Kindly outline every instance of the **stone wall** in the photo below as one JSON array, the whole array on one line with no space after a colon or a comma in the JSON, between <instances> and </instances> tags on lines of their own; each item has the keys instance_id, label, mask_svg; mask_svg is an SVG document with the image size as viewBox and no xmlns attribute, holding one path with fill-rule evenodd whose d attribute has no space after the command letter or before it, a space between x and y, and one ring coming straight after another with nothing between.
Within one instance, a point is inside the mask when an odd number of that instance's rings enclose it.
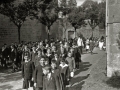
<instances>
[{"instance_id":1,"label":"stone wall","mask_svg":"<svg viewBox=\"0 0 120 90\"><path fill-rule=\"evenodd\" d=\"M120 0L108 0L107 5L108 5L107 14L108 14L107 17L108 21L107 22L107 76L110 77L117 75L118 72L120 72L120 48L119 50L120 43L118 41L120 38L119 39L120 29Z\"/></svg>"},{"instance_id":2,"label":"stone wall","mask_svg":"<svg viewBox=\"0 0 120 90\"><path fill-rule=\"evenodd\" d=\"M33 42L47 39L47 35L46 26L45 26L37 21L38 20L31 20L28 18L24 23L21 28L21 41L33 41ZM0 47L5 43L9 45L10 44L16 42L18 42L18 30L16 26L9 20L9 18L3 15L0 15ZM54 23L52 27L51 25L50 37L53 38L62 38L62 33L63 35L62 29L58 29L59 27L58 28L58 23Z\"/></svg>"},{"instance_id":3,"label":"stone wall","mask_svg":"<svg viewBox=\"0 0 120 90\"><path fill-rule=\"evenodd\" d=\"M90 38L92 34L92 30L89 25L88 26L81 28L77 30L77 34L80 35L80 33L86 38ZM105 30L103 29L99 29L99 27L96 27L93 32L93 37L101 38L99 37L104 36L105 38Z\"/></svg>"},{"instance_id":4,"label":"stone wall","mask_svg":"<svg viewBox=\"0 0 120 90\"><path fill-rule=\"evenodd\" d=\"M92 34L92 30L90 26L88 24L86 27L82 27L82 28L76 30L76 34L78 37L81 33L85 38L90 38ZM105 37L106 36L105 33L105 29L99 29L98 25L94 30L93 33L93 37L95 37L99 38L103 36ZM74 29L75 28L71 27L67 29L66 35L68 36L68 31L73 31Z\"/></svg>"},{"instance_id":5,"label":"stone wall","mask_svg":"<svg viewBox=\"0 0 120 90\"><path fill-rule=\"evenodd\" d=\"M28 18L24 23L21 28L21 41L38 41L43 40L47 38L47 34L46 27L40 23L36 20L31 20ZM9 18L3 15L0 15L0 47L5 43L9 45L10 44L13 42L14 44L14 42L18 42L18 33L17 28L9 19ZM50 37L53 38L57 38L62 39L64 38L64 34L63 29L64 28L60 27L58 22L56 22L51 26ZM82 33L84 37L89 38L91 35L91 30L89 26L88 26L77 30L77 35L79 35L79 33ZM106 35L104 33L105 30L100 31L98 27L94 30L94 37L98 37ZM67 31L67 33L70 29L72 29L74 28L70 26ZM66 34L67 38L68 36L66 32Z\"/></svg>"},{"instance_id":6,"label":"stone wall","mask_svg":"<svg viewBox=\"0 0 120 90\"><path fill-rule=\"evenodd\" d=\"M21 41L40 41L38 40L47 38L46 29L45 31L45 26L40 23L39 24L36 20L32 20L32 21L28 19L29 20L25 21L21 28ZM0 46L4 44L4 43L9 44L13 42L14 44L14 42L18 42L18 34L17 27L11 22L10 22L9 18L5 17L7 16L0 15Z\"/></svg>"}]
</instances>

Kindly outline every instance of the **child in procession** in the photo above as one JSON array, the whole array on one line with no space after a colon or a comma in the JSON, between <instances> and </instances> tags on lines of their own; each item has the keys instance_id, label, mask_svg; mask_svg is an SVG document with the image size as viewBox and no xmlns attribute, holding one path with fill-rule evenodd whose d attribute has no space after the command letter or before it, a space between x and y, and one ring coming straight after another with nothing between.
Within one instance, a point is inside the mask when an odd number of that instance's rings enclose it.
<instances>
[{"instance_id":1,"label":"child in procession","mask_svg":"<svg viewBox=\"0 0 120 90\"><path fill-rule=\"evenodd\" d=\"M71 52L68 52L68 57L66 59L66 63L68 64L70 71L71 74L74 73L75 69L75 61L74 57L73 57ZM70 76L73 77L73 75Z\"/></svg>"},{"instance_id":2,"label":"child in procession","mask_svg":"<svg viewBox=\"0 0 120 90\"><path fill-rule=\"evenodd\" d=\"M66 63L65 59L63 58L62 58L60 63L61 63L59 67L59 71L62 77L64 88L65 90L66 85L69 85L70 77L70 71L69 67Z\"/></svg>"},{"instance_id":3,"label":"child in procession","mask_svg":"<svg viewBox=\"0 0 120 90\"><path fill-rule=\"evenodd\" d=\"M30 60L30 53L29 52L25 54L24 58L25 62L23 62L22 66L22 70L23 84L23 88L24 90L28 90L29 88L33 87L32 82L33 82L33 78L34 66L33 62Z\"/></svg>"},{"instance_id":4,"label":"child in procession","mask_svg":"<svg viewBox=\"0 0 120 90\"><path fill-rule=\"evenodd\" d=\"M57 90L64 90L64 87L62 77L58 68L57 67L57 61L56 60L52 60L51 63L51 69L52 67L51 71L56 81L57 87L58 85Z\"/></svg>"},{"instance_id":5,"label":"child in procession","mask_svg":"<svg viewBox=\"0 0 120 90\"><path fill-rule=\"evenodd\" d=\"M45 74L43 81L43 90L59 90L58 86L59 87L60 87L58 83L57 85L57 80L56 79L52 73L51 69L52 68L48 65L44 67L43 70L44 76Z\"/></svg>"},{"instance_id":6,"label":"child in procession","mask_svg":"<svg viewBox=\"0 0 120 90\"><path fill-rule=\"evenodd\" d=\"M39 65L36 67L34 75L34 83L35 81L34 85L36 88L36 90L43 90L43 76L44 76L43 72L43 68L45 64L45 59L42 55L41 59L39 59Z\"/></svg>"}]
</instances>

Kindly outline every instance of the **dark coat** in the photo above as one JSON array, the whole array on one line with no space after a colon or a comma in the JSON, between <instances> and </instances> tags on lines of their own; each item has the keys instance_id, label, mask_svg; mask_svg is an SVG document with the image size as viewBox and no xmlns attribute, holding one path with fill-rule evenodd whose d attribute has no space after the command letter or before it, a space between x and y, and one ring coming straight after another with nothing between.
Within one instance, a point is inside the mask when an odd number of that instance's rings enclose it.
<instances>
[{"instance_id":1,"label":"dark coat","mask_svg":"<svg viewBox=\"0 0 120 90\"><path fill-rule=\"evenodd\" d=\"M22 57L22 52L23 51L19 50L17 52L17 58L16 59L18 63L21 63Z\"/></svg>"},{"instance_id":2,"label":"dark coat","mask_svg":"<svg viewBox=\"0 0 120 90\"><path fill-rule=\"evenodd\" d=\"M93 51L94 47L94 42L92 41L90 41L90 51Z\"/></svg>"},{"instance_id":3,"label":"dark coat","mask_svg":"<svg viewBox=\"0 0 120 90\"><path fill-rule=\"evenodd\" d=\"M23 62L22 65L22 76L24 79L31 80L33 78L34 66L32 61L28 61L30 62Z\"/></svg>"},{"instance_id":4,"label":"dark coat","mask_svg":"<svg viewBox=\"0 0 120 90\"><path fill-rule=\"evenodd\" d=\"M34 74L34 82L37 83L36 87L43 87L43 78L44 74L43 73L42 66L39 64L36 68Z\"/></svg>"},{"instance_id":5,"label":"dark coat","mask_svg":"<svg viewBox=\"0 0 120 90\"><path fill-rule=\"evenodd\" d=\"M67 65L68 64L70 71L70 72L74 71L72 70L75 69L75 59L72 57L67 57L66 60Z\"/></svg>"},{"instance_id":6,"label":"dark coat","mask_svg":"<svg viewBox=\"0 0 120 90\"><path fill-rule=\"evenodd\" d=\"M75 62L79 62L81 59L81 55L78 48L74 48L73 56L75 60Z\"/></svg>"},{"instance_id":7,"label":"dark coat","mask_svg":"<svg viewBox=\"0 0 120 90\"><path fill-rule=\"evenodd\" d=\"M67 56L67 52L65 48L64 49L62 53L61 48L61 46L58 50L58 54L60 58L66 58Z\"/></svg>"},{"instance_id":8,"label":"dark coat","mask_svg":"<svg viewBox=\"0 0 120 90\"><path fill-rule=\"evenodd\" d=\"M6 48L3 52L2 50L2 54L3 58L7 59L9 54L10 54L10 50L12 50L10 48Z\"/></svg>"},{"instance_id":9,"label":"dark coat","mask_svg":"<svg viewBox=\"0 0 120 90\"><path fill-rule=\"evenodd\" d=\"M38 57L38 54L35 58L34 62L34 66L37 67L39 64L39 62L41 58L41 57L42 56Z\"/></svg>"},{"instance_id":10,"label":"dark coat","mask_svg":"<svg viewBox=\"0 0 120 90\"><path fill-rule=\"evenodd\" d=\"M32 52L31 53L31 59L34 63L35 59L36 53Z\"/></svg>"},{"instance_id":11,"label":"dark coat","mask_svg":"<svg viewBox=\"0 0 120 90\"><path fill-rule=\"evenodd\" d=\"M46 53L46 57L49 59L49 63L51 66L51 60L52 60L54 56L51 54L49 57Z\"/></svg>"},{"instance_id":12,"label":"dark coat","mask_svg":"<svg viewBox=\"0 0 120 90\"><path fill-rule=\"evenodd\" d=\"M10 54L10 58L13 62L14 60L15 59L17 58L17 53L15 49L13 49L13 52L11 49Z\"/></svg>"},{"instance_id":13,"label":"dark coat","mask_svg":"<svg viewBox=\"0 0 120 90\"><path fill-rule=\"evenodd\" d=\"M58 54L61 54L62 53L61 48L60 46L58 49ZM65 54L68 52L66 50L63 46L64 51L62 52Z\"/></svg>"},{"instance_id":14,"label":"dark coat","mask_svg":"<svg viewBox=\"0 0 120 90\"><path fill-rule=\"evenodd\" d=\"M56 62L57 66L57 69L59 67L61 58L58 58ZM51 59L54 60L55 60L55 58Z\"/></svg>"},{"instance_id":15,"label":"dark coat","mask_svg":"<svg viewBox=\"0 0 120 90\"><path fill-rule=\"evenodd\" d=\"M52 51L52 55L54 56L56 52L58 55L58 51Z\"/></svg>"},{"instance_id":16,"label":"dark coat","mask_svg":"<svg viewBox=\"0 0 120 90\"><path fill-rule=\"evenodd\" d=\"M24 62L24 58L25 54L29 52L29 53L31 52L27 49L28 50L24 50L22 53L22 62ZM30 58L31 58L31 57L30 56Z\"/></svg>"},{"instance_id":17,"label":"dark coat","mask_svg":"<svg viewBox=\"0 0 120 90\"><path fill-rule=\"evenodd\" d=\"M68 85L68 83L69 83L67 79L70 79L70 71L69 66L65 66L63 69L60 65L59 67L59 71L62 77L62 78L64 85Z\"/></svg>"},{"instance_id":18,"label":"dark coat","mask_svg":"<svg viewBox=\"0 0 120 90\"><path fill-rule=\"evenodd\" d=\"M44 76L43 86L43 90L61 90L59 89L60 85L59 87L60 84L58 83L58 79L56 78L55 77L52 73L51 76L49 80L48 80L47 76Z\"/></svg>"},{"instance_id":19,"label":"dark coat","mask_svg":"<svg viewBox=\"0 0 120 90\"><path fill-rule=\"evenodd\" d=\"M60 69L55 68L57 69L51 71L55 71L53 72L52 73L56 81L57 89L58 90L64 90L64 86L61 74L59 70Z\"/></svg>"}]
</instances>

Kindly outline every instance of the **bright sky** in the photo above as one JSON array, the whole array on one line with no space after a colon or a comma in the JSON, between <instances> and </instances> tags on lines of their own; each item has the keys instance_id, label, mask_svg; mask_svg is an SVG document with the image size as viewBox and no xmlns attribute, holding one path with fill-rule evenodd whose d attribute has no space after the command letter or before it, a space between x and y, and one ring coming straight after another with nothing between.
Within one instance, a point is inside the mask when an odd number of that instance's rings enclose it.
<instances>
[{"instance_id":1,"label":"bright sky","mask_svg":"<svg viewBox=\"0 0 120 90\"><path fill-rule=\"evenodd\" d=\"M77 6L79 6L86 0L76 0L77 2Z\"/></svg>"},{"instance_id":2,"label":"bright sky","mask_svg":"<svg viewBox=\"0 0 120 90\"><path fill-rule=\"evenodd\" d=\"M76 0L77 2L77 6L83 5L81 4L86 0ZM95 1L101 2L101 0L92 0Z\"/></svg>"}]
</instances>

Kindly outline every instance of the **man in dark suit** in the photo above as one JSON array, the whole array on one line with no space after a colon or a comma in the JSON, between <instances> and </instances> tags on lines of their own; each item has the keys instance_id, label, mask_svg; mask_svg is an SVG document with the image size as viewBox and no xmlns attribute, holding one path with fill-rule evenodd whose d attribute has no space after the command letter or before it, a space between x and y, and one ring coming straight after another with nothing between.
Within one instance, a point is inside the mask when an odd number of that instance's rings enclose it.
<instances>
[{"instance_id":1,"label":"man in dark suit","mask_svg":"<svg viewBox=\"0 0 120 90\"><path fill-rule=\"evenodd\" d=\"M59 90L58 86L59 87L60 87L58 83L57 85L57 80L56 79L52 73L51 71L51 67L49 66L45 66L43 69L43 73L47 76L44 76L43 86L43 90Z\"/></svg>"},{"instance_id":2,"label":"man in dark suit","mask_svg":"<svg viewBox=\"0 0 120 90\"><path fill-rule=\"evenodd\" d=\"M58 53L61 58L66 58L67 56L67 52L62 43L61 44L58 50Z\"/></svg>"},{"instance_id":3,"label":"man in dark suit","mask_svg":"<svg viewBox=\"0 0 120 90\"><path fill-rule=\"evenodd\" d=\"M9 55L11 62L12 60L12 65L13 71L14 73L16 68L17 70L17 59L16 61L17 56L17 52L14 46L12 45L11 44L11 48L10 55Z\"/></svg>"},{"instance_id":4,"label":"man in dark suit","mask_svg":"<svg viewBox=\"0 0 120 90\"><path fill-rule=\"evenodd\" d=\"M8 57L10 53L10 51L11 49L6 46L8 45L4 44L3 48L5 49L2 49L3 62L5 67L7 68L7 63L9 58Z\"/></svg>"},{"instance_id":5,"label":"man in dark suit","mask_svg":"<svg viewBox=\"0 0 120 90\"><path fill-rule=\"evenodd\" d=\"M56 81L57 86L58 86L56 90L64 90L64 86L62 76L60 72L59 67L57 67L57 63L56 60L52 60L51 65L51 69L52 67L51 71Z\"/></svg>"},{"instance_id":6,"label":"man in dark suit","mask_svg":"<svg viewBox=\"0 0 120 90\"><path fill-rule=\"evenodd\" d=\"M22 70L23 84L23 89L29 89L27 88L34 86L32 85L33 77L34 67L33 63L30 59L30 53L28 53L30 52L26 53L24 57L25 61L25 62L22 63Z\"/></svg>"},{"instance_id":7,"label":"man in dark suit","mask_svg":"<svg viewBox=\"0 0 120 90\"><path fill-rule=\"evenodd\" d=\"M39 64L36 68L34 74L34 83L35 81L34 85L36 88L36 90L43 90L43 78L44 74L43 76L43 70L42 69L45 63L45 58L43 57L41 57L40 61L39 59Z\"/></svg>"},{"instance_id":8,"label":"man in dark suit","mask_svg":"<svg viewBox=\"0 0 120 90\"><path fill-rule=\"evenodd\" d=\"M31 59L33 62L34 64L36 53L36 47L34 46L33 45L31 55Z\"/></svg>"},{"instance_id":9,"label":"man in dark suit","mask_svg":"<svg viewBox=\"0 0 120 90\"><path fill-rule=\"evenodd\" d=\"M74 49L73 54L74 60L75 58L75 63L76 69L79 69L79 62L81 62L81 54L78 48L74 42L72 48Z\"/></svg>"},{"instance_id":10,"label":"man in dark suit","mask_svg":"<svg viewBox=\"0 0 120 90\"><path fill-rule=\"evenodd\" d=\"M57 69L59 67L61 58L59 58L57 53L56 54L55 52L54 57L55 58L51 59L56 61Z\"/></svg>"}]
</instances>

